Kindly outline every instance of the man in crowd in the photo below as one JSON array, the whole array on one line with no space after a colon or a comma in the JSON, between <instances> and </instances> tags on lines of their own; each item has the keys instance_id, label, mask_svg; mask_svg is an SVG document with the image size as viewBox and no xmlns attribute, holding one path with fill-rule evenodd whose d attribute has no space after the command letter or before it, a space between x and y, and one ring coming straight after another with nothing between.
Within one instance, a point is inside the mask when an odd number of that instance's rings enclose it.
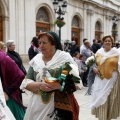
<instances>
[{"instance_id":1,"label":"man in crowd","mask_svg":"<svg viewBox=\"0 0 120 120\"><path fill-rule=\"evenodd\" d=\"M72 41L71 45L71 49L70 52L71 56L73 56L75 52L80 52L80 48L79 47L76 43L75 41Z\"/></svg>"},{"instance_id":2,"label":"man in crowd","mask_svg":"<svg viewBox=\"0 0 120 120\"><path fill-rule=\"evenodd\" d=\"M93 39L93 43L92 48L93 53L96 53L99 48L100 50L101 45L100 47L100 44L98 44L98 40L97 39Z\"/></svg>"},{"instance_id":3,"label":"man in crowd","mask_svg":"<svg viewBox=\"0 0 120 120\"><path fill-rule=\"evenodd\" d=\"M82 49L81 50L81 54L82 54L84 59L83 60L85 65L85 62L87 59L89 57L94 53L92 52L90 42L87 40L85 40L84 43L84 45ZM89 71L89 67L86 72L84 72L82 80L84 86L87 87L87 76Z\"/></svg>"}]
</instances>

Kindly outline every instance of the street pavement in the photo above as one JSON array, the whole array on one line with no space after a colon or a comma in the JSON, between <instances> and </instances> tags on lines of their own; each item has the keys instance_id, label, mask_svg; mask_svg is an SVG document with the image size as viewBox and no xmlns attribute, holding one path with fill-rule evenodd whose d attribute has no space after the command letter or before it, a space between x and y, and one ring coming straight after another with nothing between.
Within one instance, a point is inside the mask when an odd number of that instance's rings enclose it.
<instances>
[{"instance_id":1,"label":"street pavement","mask_svg":"<svg viewBox=\"0 0 120 120\"><path fill-rule=\"evenodd\" d=\"M79 120L98 120L98 119L94 117L96 116L91 115L91 111L90 107L91 97L90 95L85 95L86 91L87 91L87 87L84 87L80 90L78 90L74 93L75 97L77 100L80 107ZM26 107L27 106L32 95L32 93L31 92L27 92L27 94L23 93L23 103ZM26 69L27 71L29 67L29 65L27 63L24 63L24 65ZM111 119L114 120L120 120L120 117L116 119Z\"/></svg>"}]
</instances>

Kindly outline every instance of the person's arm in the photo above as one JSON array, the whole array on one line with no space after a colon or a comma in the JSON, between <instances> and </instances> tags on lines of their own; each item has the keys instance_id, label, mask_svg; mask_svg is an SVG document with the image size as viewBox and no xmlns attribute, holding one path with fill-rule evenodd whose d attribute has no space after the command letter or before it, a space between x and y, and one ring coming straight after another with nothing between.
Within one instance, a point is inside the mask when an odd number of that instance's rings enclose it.
<instances>
[{"instance_id":1,"label":"person's arm","mask_svg":"<svg viewBox=\"0 0 120 120\"><path fill-rule=\"evenodd\" d=\"M99 71L96 64L94 64L90 67L92 67L94 73L99 74L101 73Z\"/></svg>"},{"instance_id":2,"label":"person's arm","mask_svg":"<svg viewBox=\"0 0 120 120\"><path fill-rule=\"evenodd\" d=\"M23 81L20 87L20 89L22 89L24 91L26 89L32 92L37 92L40 88L40 90L48 92L51 91L56 90L61 88L61 87L60 83L55 82L57 83L47 83L43 81L44 82L36 82L35 79L36 79L35 76L36 73L34 71L32 67L30 67L27 74L25 79Z\"/></svg>"}]
</instances>

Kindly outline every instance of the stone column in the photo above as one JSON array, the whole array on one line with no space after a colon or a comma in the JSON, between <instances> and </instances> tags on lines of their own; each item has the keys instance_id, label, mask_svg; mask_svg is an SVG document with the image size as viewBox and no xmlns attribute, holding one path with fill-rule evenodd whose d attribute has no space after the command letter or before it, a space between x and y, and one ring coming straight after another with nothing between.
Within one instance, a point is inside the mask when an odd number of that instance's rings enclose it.
<instances>
[{"instance_id":1,"label":"stone column","mask_svg":"<svg viewBox=\"0 0 120 120\"><path fill-rule=\"evenodd\" d=\"M9 17L8 16L4 16L2 17L3 21L3 39L5 43L9 38Z\"/></svg>"},{"instance_id":2,"label":"stone column","mask_svg":"<svg viewBox=\"0 0 120 120\"><path fill-rule=\"evenodd\" d=\"M92 9L87 9L87 14L88 16L87 21L88 25L87 23L88 29L87 27L88 32L87 30L88 35L87 35L89 42L90 40L92 44L92 39L94 39L95 30L94 26L95 27L94 23L95 24L93 20L93 16L94 12Z\"/></svg>"}]
</instances>

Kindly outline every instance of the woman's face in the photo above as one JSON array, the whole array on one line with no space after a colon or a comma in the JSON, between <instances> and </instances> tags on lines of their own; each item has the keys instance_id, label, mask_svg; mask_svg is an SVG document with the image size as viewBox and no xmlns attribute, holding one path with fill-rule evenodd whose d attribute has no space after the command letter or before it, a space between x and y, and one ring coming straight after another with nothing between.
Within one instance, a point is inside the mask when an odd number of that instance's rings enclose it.
<instances>
[{"instance_id":1,"label":"woman's face","mask_svg":"<svg viewBox=\"0 0 120 120\"><path fill-rule=\"evenodd\" d=\"M15 49L15 44L13 42L9 47L8 49L11 51L14 51Z\"/></svg>"},{"instance_id":2,"label":"woman's face","mask_svg":"<svg viewBox=\"0 0 120 120\"><path fill-rule=\"evenodd\" d=\"M112 42L110 38L108 37L104 40L103 45L104 43L104 48L111 48L112 46Z\"/></svg>"},{"instance_id":3,"label":"woman's face","mask_svg":"<svg viewBox=\"0 0 120 120\"><path fill-rule=\"evenodd\" d=\"M52 54L55 49L55 46L53 44L52 46L47 36L46 37L45 35L41 37L38 42L39 44L40 49L42 53L42 54L47 55Z\"/></svg>"}]
</instances>

